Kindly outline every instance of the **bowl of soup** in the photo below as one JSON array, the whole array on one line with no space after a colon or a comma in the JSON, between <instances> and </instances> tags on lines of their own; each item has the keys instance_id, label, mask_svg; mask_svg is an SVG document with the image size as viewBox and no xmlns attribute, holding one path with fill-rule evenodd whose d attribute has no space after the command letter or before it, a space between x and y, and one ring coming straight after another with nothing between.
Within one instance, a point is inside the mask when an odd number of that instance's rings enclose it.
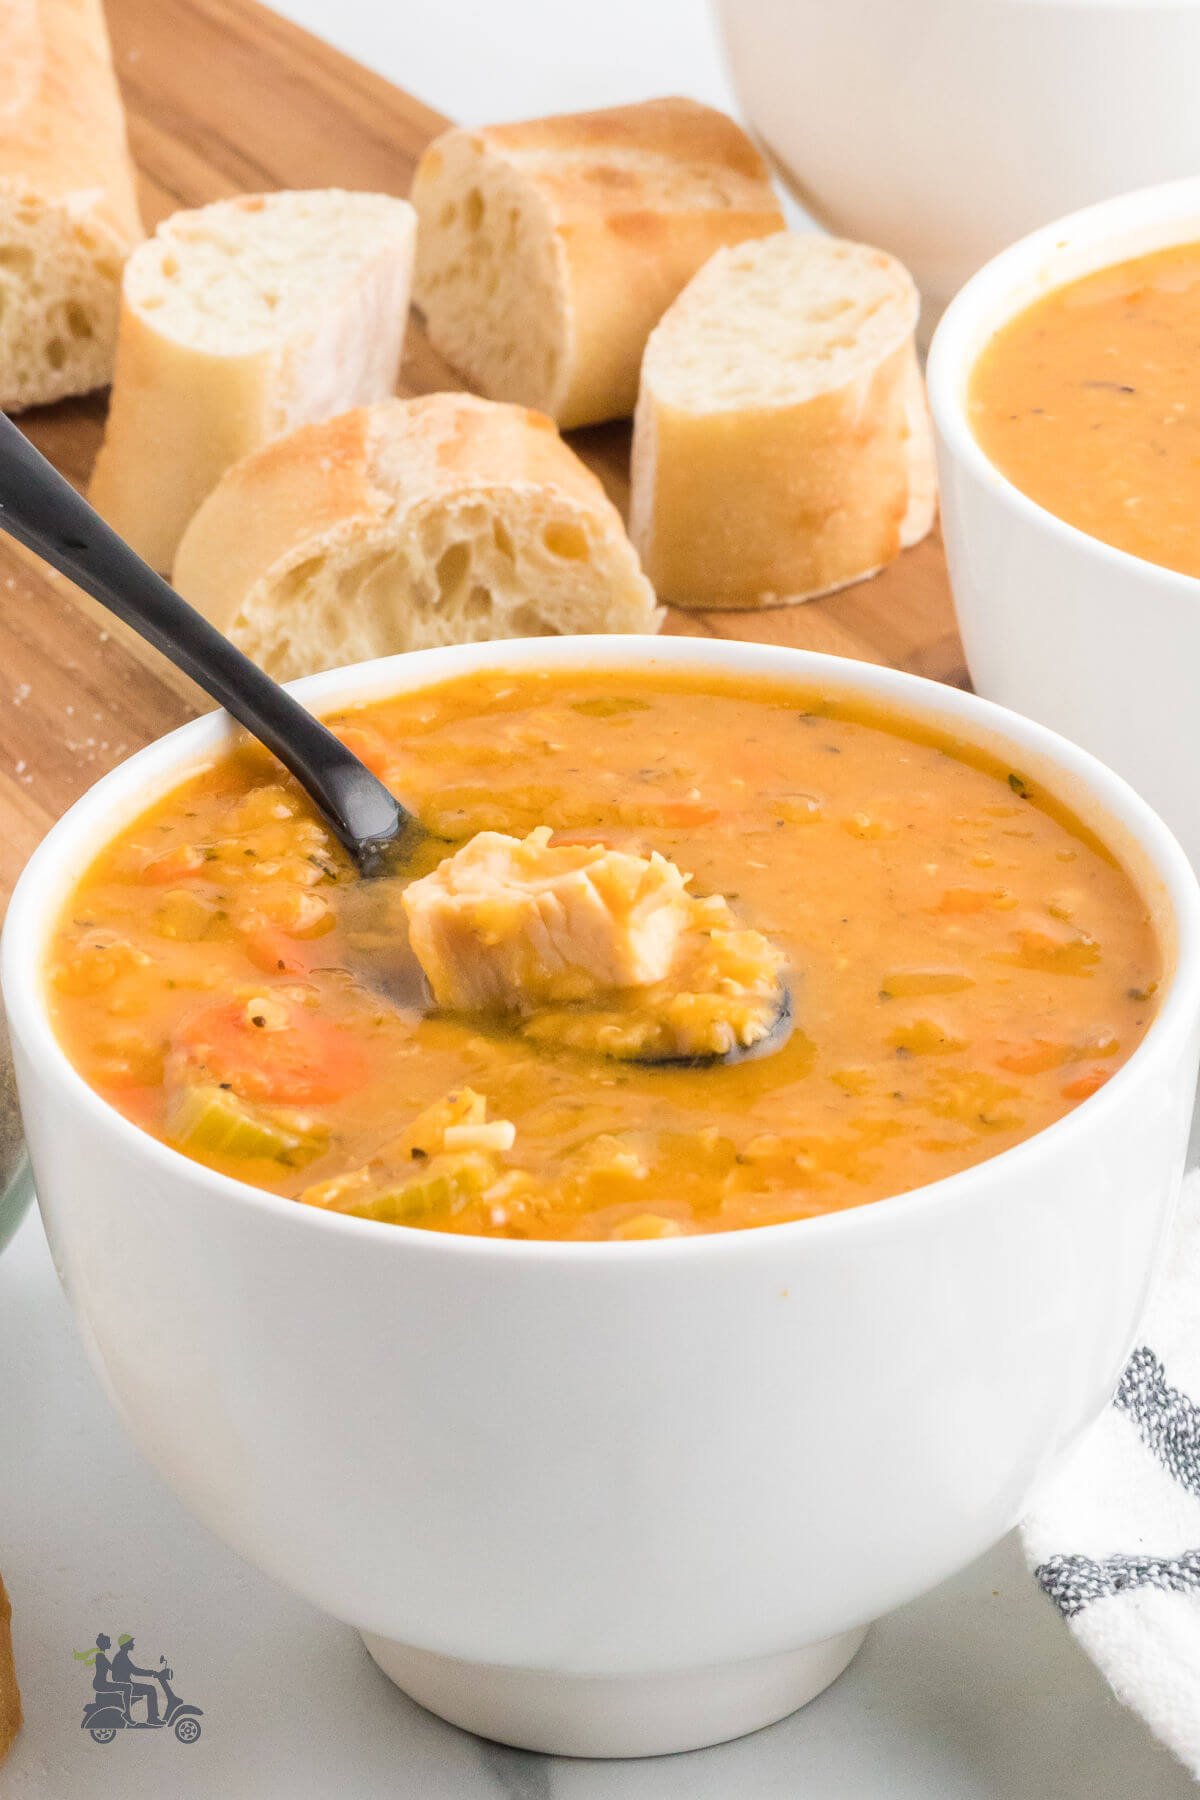
<instances>
[{"instance_id":1,"label":"bowl of soup","mask_svg":"<svg viewBox=\"0 0 1200 1800\"><path fill-rule=\"evenodd\" d=\"M944 534L955 602L972 680L978 691L1073 738L1117 769L1162 813L1194 860L1200 863L1200 813L1192 773L1200 742L1192 673L1200 651L1200 180L1191 178L1110 200L1044 228L1005 251L969 281L949 307L931 347L927 382L938 441Z\"/></svg>"},{"instance_id":2,"label":"bowl of soup","mask_svg":"<svg viewBox=\"0 0 1200 1800\"><path fill-rule=\"evenodd\" d=\"M217 714L184 727L102 780L55 828L22 875L4 930L3 978L31 1156L53 1251L93 1361L136 1443L193 1512L256 1566L362 1634L380 1667L430 1709L485 1735L535 1749L605 1756L694 1748L761 1726L814 1696L848 1664L871 1621L965 1565L1005 1531L1111 1397L1159 1263L1181 1172L1196 1072L1200 979L1200 896L1184 854L1148 806L1088 754L974 696L840 658L703 640L569 639L431 650L315 677L295 687L416 809L429 833L408 867L377 887L359 880L293 783ZM551 990L523 1009L377 989L359 961L453 862L503 841L510 859L557 857L574 886L643 927L649 882L682 910L677 972L586 990L578 938ZM646 1061L646 1030L710 1031L715 1009L738 1051L717 1060L693 1037ZM787 1008L764 1034L743 1031L765 948ZM468 973L512 937L512 895L490 904ZM539 889L539 928L562 919Z\"/></svg>"}]
</instances>

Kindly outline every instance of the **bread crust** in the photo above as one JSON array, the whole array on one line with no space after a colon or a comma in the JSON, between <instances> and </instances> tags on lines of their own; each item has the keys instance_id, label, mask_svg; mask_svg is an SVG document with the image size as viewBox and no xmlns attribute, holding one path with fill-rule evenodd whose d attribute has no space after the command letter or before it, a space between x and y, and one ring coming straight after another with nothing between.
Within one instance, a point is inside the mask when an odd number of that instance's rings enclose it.
<instances>
[{"instance_id":1,"label":"bread crust","mask_svg":"<svg viewBox=\"0 0 1200 1800\"><path fill-rule=\"evenodd\" d=\"M124 113L116 82L101 0L7 0L0 40L8 66L0 87L0 183L8 193L27 189L48 201L60 201L80 208L91 222L108 233L114 245L127 252L142 237L133 166L128 151Z\"/></svg>"},{"instance_id":2,"label":"bread crust","mask_svg":"<svg viewBox=\"0 0 1200 1800\"><path fill-rule=\"evenodd\" d=\"M898 554L908 498L903 390L905 356L895 351L862 382L795 407L722 416L715 432L709 417L661 408L652 425L643 416L634 482L644 480L646 431L654 431L657 473L648 524L634 536L648 574L662 598L682 608L750 610L815 598L877 572Z\"/></svg>"},{"instance_id":3,"label":"bread crust","mask_svg":"<svg viewBox=\"0 0 1200 1800\"><path fill-rule=\"evenodd\" d=\"M0 1764L4 1761L23 1722L21 1698L16 1676L13 1654L11 1628L11 1606L2 1578L0 1578Z\"/></svg>"},{"instance_id":4,"label":"bread crust","mask_svg":"<svg viewBox=\"0 0 1200 1800\"><path fill-rule=\"evenodd\" d=\"M569 167L558 173L558 190L566 197L575 192L578 206L589 213L595 204L587 168L602 167L605 153L617 148L664 155L680 162L696 162L717 166L756 184L768 181L765 163L746 133L727 114L685 96L667 96L615 107L549 116L533 120L485 127L480 135L503 150L588 152L590 163L573 183Z\"/></svg>"},{"instance_id":5,"label":"bread crust","mask_svg":"<svg viewBox=\"0 0 1200 1800\"><path fill-rule=\"evenodd\" d=\"M553 373L537 391L507 396L546 409L564 429L629 415L635 405L640 357L650 330L694 272L717 248L781 230L783 220L763 159L733 119L689 99L667 98L603 110L442 134L424 154L414 182L413 199L421 216L422 238L435 248L442 200L436 175L454 145L471 144L483 158L505 163L524 188L531 207L544 208L554 239L557 292L530 295L530 306L562 312L563 352ZM441 296L423 276L420 248L415 295L426 314L430 337L443 354L463 362L462 348L448 336ZM499 392L481 365L462 367L468 382L486 392Z\"/></svg>"},{"instance_id":6,"label":"bread crust","mask_svg":"<svg viewBox=\"0 0 1200 1800\"><path fill-rule=\"evenodd\" d=\"M72 253L72 263L35 267L31 273L45 288L62 288L62 302L85 298L92 313L99 306L85 367L57 367L42 355L31 371L0 366L0 404L9 411L103 385L111 373L120 267L143 234L121 100L114 73L101 0L6 0L0 25L0 235L19 234L36 218L53 215L62 247Z\"/></svg>"},{"instance_id":7,"label":"bread crust","mask_svg":"<svg viewBox=\"0 0 1200 1800\"><path fill-rule=\"evenodd\" d=\"M278 590L284 578L317 558L360 547L387 556L389 547L434 510L517 501L532 510L546 501L584 522L610 555L614 582L611 606L627 628L654 630L659 620L617 512L596 476L570 451L547 416L461 393L439 393L382 402L290 433L232 467L199 509L180 543L173 576L177 589L220 629L239 637L248 604ZM324 666L321 644L312 644L312 667ZM392 642L371 652L405 647Z\"/></svg>"}]
</instances>

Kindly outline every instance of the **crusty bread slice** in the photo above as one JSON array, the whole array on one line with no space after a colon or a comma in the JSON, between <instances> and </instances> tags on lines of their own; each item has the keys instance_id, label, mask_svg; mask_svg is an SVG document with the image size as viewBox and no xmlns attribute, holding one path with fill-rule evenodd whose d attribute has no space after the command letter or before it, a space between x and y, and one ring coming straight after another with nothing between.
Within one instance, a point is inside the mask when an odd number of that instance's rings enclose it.
<instances>
[{"instance_id":1,"label":"crusty bread slice","mask_svg":"<svg viewBox=\"0 0 1200 1800\"><path fill-rule=\"evenodd\" d=\"M115 378L106 435L93 474L90 498L109 521L153 566L168 570L186 522L226 468L265 442L299 426L389 396L395 388L406 326L416 217L408 203L377 194L322 190L241 197L171 216L131 257L125 271Z\"/></svg>"},{"instance_id":2,"label":"crusty bread slice","mask_svg":"<svg viewBox=\"0 0 1200 1800\"><path fill-rule=\"evenodd\" d=\"M627 415L634 409L640 360L647 334L683 286L716 248L780 230L783 220L764 163L741 129L725 115L687 99L662 99L600 111L442 134L424 153L411 192L420 220L415 295L434 345L478 392L544 410L565 428Z\"/></svg>"},{"instance_id":3,"label":"crusty bread slice","mask_svg":"<svg viewBox=\"0 0 1200 1800\"><path fill-rule=\"evenodd\" d=\"M21 1726L23 1717L20 1692L17 1682L13 1655L11 1629L11 1607L3 1582L0 1578L0 1763L4 1760Z\"/></svg>"},{"instance_id":4,"label":"crusty bread slice","mask_svg":"<svg viewBox=\"0 0 1200 1800\"><path fill-rule=\"evenodd\" d=\"M293 433L231 468L185 531L173 573L177 589L260 664L280 680L403 650L445 643L561 633L654 631L660 617L618 516L599 483L540 414L462 394L444 393L378 404Z\"/></svg>"},{"instance_id":5,"label":"crusty bread slice","mask_svg":"<svg viewBox=\"0 0 1200 1800\"><path fill-rule=\"evenodd\" d=\"M124 123L100 0L5 0L0 12L0 409L14 411L103 386L111 378L122 264L142 235Z\"/></svg>"},{"instance_id":6,"label":"crusty bread slice","mask_svg":"<svg viewBox=\"0 0 1200 1800\"><path fill-rule=\"evenodd\" d=\"M881 251L815 234L779 235L718 252L677 299L647 343L634 431L631 533L652 582L664 599L688 607L749 608L816 597L876 571L930 527L934 496L927 410L912 342L919 301L908 271Z\"/></svg>"}]
</instances>

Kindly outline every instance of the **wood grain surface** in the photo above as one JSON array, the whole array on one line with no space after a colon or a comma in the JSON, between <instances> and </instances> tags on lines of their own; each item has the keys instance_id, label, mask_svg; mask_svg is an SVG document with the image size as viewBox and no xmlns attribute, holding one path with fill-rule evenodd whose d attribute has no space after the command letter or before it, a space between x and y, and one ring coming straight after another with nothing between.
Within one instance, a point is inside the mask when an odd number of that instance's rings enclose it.
<instances>
[{"instance_id":1,"label":"wood grain surface","mask_svg":"<svg viewBox=\"0 0 1200 1800\"><path fill-rule=\"evenodd\" d=\"M106 0L147 228L170 212L244 191L334 185L406 195L420 150L445 121L429 108L252 0ZM195 691L149 650L134 644L77 591L7 540L0 540L0 906L33 846L72 800L116 762L196 711ZM800 646L887 663L958 684L965 678L939 543L933 539L902 556L886 573L825 600L758 613L671 614L667 630ZM105 399L98 395L23 414L20 422L43 451L80 486L86 483L102 427ZM572 440L622 507L627 497L628 428L622 424L576 433ZM413 393L461 385L424 339L416 317L410 325L402 384Z\"/></svg>"}]
</instances>

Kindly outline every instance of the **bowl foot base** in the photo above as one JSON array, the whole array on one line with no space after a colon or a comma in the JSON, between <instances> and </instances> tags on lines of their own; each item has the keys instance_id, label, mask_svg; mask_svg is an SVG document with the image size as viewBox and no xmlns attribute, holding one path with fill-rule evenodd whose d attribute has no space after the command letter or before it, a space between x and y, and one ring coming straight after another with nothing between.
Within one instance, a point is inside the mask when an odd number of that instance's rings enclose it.
<instances>
[{"instance_id":1,"label":"bowl foot base","mask_svg":"<svg viewBox=\"0 0 1200 1800\"><path fill-rule=\"evenodd\" d=\"M865 1627L779 1655L706 1668L635 1677L582 1676L461 1661L363 1633L363 1644L383 1672L422 1707L478 1735L520 1748L559 1755L606 1758L650 1756L697 1749L736 1738L780 1720L818 1695L844 1671L866 1637Z\"/></svg>"}]
</instances>

